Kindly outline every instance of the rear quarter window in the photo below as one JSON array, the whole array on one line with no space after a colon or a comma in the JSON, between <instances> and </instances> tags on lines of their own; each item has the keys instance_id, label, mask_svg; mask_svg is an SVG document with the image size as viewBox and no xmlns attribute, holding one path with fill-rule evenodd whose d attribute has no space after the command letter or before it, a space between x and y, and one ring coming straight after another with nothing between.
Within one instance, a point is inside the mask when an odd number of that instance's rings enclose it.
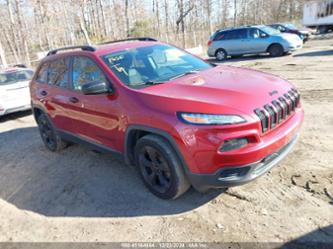
<instances>
[{"instance_id":1,"label":"rear quarter window","mask_svg":"<svg viewBox=\"0 0 333 249\"><path fill-rule=\"evenodd\" d=\"M218 41L224 38L226 33L227 32L220 32L216 34L213 40L216 41Z\"/></svg>"},{"instance_id":2,"label":"rear quarter window","mask_svg":"<svg viewBox=\"0 0 333 249\"><path fill-rule=\"evenodd\" d=\"M45 64L42 65L39 70L36 77L36 81L40 83L47 83L48 77L48 69L49 65L45 63Z\"/></svg>"}]
</instances>

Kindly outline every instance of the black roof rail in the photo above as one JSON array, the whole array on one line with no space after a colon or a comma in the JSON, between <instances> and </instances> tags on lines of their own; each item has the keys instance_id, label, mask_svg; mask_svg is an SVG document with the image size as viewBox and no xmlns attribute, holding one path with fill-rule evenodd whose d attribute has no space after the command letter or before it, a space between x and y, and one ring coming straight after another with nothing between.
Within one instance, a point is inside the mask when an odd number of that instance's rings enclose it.
<instances>
[{"instance_id":1,"label":"black roof rail","mask_svg":"<svg viewBox=\"0 0 333 249\"><path fill-rule=\"evenodd\" d=\"M84 51L92 51L92 52L96 50L95 47L88 45L82 45L78 46L71 46L59 48L52 50L47 53L47 56L53 55L60 51L76 49L80 49Z\"/></svg>"},{"instance_id":2,"label":"black roof rail","mask_svg":"<svg viewBox=\"0 0 333 249\"><path fill-rule=\"evenodd\" d=\"M28 67L24 64L16 64L12 66L15 67L22 68L26 68Z\"/></svg>"},{"instance_id":3,"label":"black roof rail","mask_svg":"<svg viewBox=\"0 0 333 249\"><path fill-rule=\"evenodd\" d=\"M107 44L120 42L131 41L152 41L154 42L159 41L155 39L150 37L135 37L133 38L129 38L118 40L109 41L97 44L99 45L103 45Z\"/></svg>"}]
</instances>

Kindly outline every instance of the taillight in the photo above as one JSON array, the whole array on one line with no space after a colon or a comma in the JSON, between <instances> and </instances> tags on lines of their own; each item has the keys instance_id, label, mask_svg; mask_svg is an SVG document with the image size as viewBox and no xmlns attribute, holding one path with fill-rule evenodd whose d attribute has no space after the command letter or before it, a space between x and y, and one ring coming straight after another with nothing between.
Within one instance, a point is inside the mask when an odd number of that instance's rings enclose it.
<instances>
[{"instance_id":1,"label":"taillight","mask_svg":"<svg viewBox=\"0 0 333 249\"><path fill-rule=\"evenodd\" d=\"M212 43L212 41L210 39L207 44L209 47Z\"/></svg>"}]
</instances>

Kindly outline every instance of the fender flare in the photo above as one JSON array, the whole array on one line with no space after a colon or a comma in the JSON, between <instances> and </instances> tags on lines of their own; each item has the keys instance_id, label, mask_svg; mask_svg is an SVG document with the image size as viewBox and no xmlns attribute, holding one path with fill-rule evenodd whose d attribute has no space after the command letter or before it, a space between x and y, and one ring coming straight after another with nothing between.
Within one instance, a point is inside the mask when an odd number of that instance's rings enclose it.
<instances>
[{"instance_id":1,"label":"fender flare","mask_svg":"<svg viewBox=\"0 0 333 249\"><path fill-rule=\"evenodd\" d=\"M162 137L168 141L174 150L181 162L186 175L190 172L189 168L179 148L179 147L172 136L167 132L163 130L143 125L129 125L125 133L124 155L125 163L131 165L133 162L133 158L131 158L131 154L132 154L130 141L133 139L131 133L136 130L158 135Z\"/></svg>"}]
</instances>

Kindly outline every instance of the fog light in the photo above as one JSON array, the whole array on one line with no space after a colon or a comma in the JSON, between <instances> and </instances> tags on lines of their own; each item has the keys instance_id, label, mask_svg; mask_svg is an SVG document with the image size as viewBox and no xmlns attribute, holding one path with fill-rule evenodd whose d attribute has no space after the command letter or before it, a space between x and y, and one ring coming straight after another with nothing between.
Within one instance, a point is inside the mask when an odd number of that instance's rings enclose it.
<instances>
[{"instance_id":1,"label":"fog light","mask_svg":"<svg viewBox=\"0 0 333 249\"><path fill-rule=\"evenodd\" d=\"M248 144L248 142L247 138L238 138L236 139L226 140L220 149L221 152L231 151L232 150L240 148Z\"/></svg>"},{"instance_id":2,"label":"fog light","mask_svg":"<svg viewBox=\"0 0 333 249\"><path fill-rule=\"evenodd\" d=\"M219 180L225 180L227 178L231 179L233 178L237 178L245 176L249 171L250 170L250 166L245 166L247 167L235 168L229 168L222 171L219 177Z\"/></svg>"}]
</instances>

